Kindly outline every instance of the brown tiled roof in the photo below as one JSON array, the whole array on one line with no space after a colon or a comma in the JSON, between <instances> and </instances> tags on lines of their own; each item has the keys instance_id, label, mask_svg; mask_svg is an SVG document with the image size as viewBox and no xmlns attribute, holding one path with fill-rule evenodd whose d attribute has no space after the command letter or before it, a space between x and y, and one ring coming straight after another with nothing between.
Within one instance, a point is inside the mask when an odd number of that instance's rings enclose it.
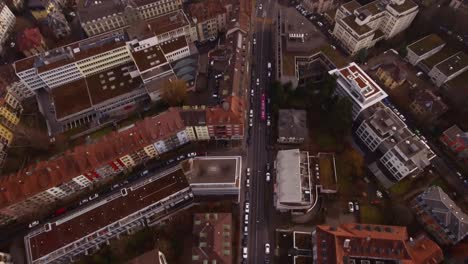
<instances>
[{"instance_id":1,"label":"brown tiled roof","mask_svg":"<svg viewBox=\"0 0 468 264\"><path fill-rule=\"evenodd\" d=\"M134 127L120 132L113 132L103 137L97 143L81 145L76 148L48 161L43 161L27 167L13 174L5 175L0 178L0 185L3 189L0 193L0 208L6 207L24 200L48 189L69 181L73 178L84 174L121 157L144 147L152 143L172 135L184 129L184 125L179 113L178 109L170 108L169 110L159 115L145 119L136 123Z\"/></svg>"},{"instance_id":2,"label":"brown tiled roof","mask_svg":"<svg viewBox=\"0 0 468 264\"><path fill-rule=\"evenodd\" d=\"M90 1L92 0L79 0L77 4L77 8L79 17L81 22L83 23L105 17L114 14L118 14L123 12L124 8L121 4L116 4L116 1L110 0Z\"/></svg>"},{"instance_id":3,"label":"brown tiled roof","mask_svg":"<svg viewBox=\"0 0 468 264\"><path fill-rule=\"evenodd\" d=\"M187 46L188 45L185 36L180 36L180 37L172 39L168 41L161 43L160 46L165 55L166 54L167 54L175 51Z\"/></svg>"},{"instance_id":4,"label":"brown tiled roof","mask_svg":"<svg viewBox=\"0 0 468 264\"><path fill-rule=\"evenodd\" d=\"M406 227L364 224L343 224L336 228L322 225L317 226L316 238L317 252L326 252L327 259L324 258L322 253L317 260L317 264L330 263L344 264L344 259L354 256L359 256L359 259L372 258L377 258L397 260L401 261L406 264L438 264L443 258L442 251L436 243L424 236L417 238L414 242L410 242L407 232Z\"/></svg>"},{"instance_id":5,"label":"brown tiled roof","mask_svg":"<svg viewBox=\"0 0 468 264\"><path fill-rule=\"evenodd\" d=\"M189 5L188 10L190 16L197 19L199 23L207 20L215 18L219 15L220 15L227 12L226 11L224 7L220 1L218 0L204 0L206 1L195 3L193 3Z\"/></svg>"},{"instance_id":6,"label":"brown tiled roof","mask_svg":"<svg viewBox=\"0 0 468 264\"><path fill-rule=\"evenodd\" d=\"M236 96L232 96L226 100L222 106L213 107L208 109L206 113L207 119L207 125L235 124L244 124L244 108L242 100Z\"/></svg>"},{"instance_id":7,"label":"brown tiled roof","mask_svg":"<svg viewBox=\"0 0 468 264\"><path fill-rule=\"evenodd\" d=\"M147 21L150 26L151 30L157 35L171 31L181 27L189 25L189 23L185 15L182 10L179 10L148 20Z\"/></svg>"},{"instance_id":8,"label":"brown tiled roof","mask_svg":"<svg viewBox=\"0 0 468 264\"><path fill-rule=\"evenodd\" d=\"M232 241L233 235L232 215L229 213L199 213L194 215L193 240L194 244L192 248L192 255L199 255L199 260L192 260L192 264L203 264L205 259L210 263L228 264L232 263L233 255Z\"/></svg>"},{"instance_id":9,"label":"brown tiled roof","mask_svg":"<svg viewBox=\"0 0 468 264\"><path fill-rule=\"evenodd\" d=\"M82 111L91 107L91 103L85 79L79 79L71 82L52 89L51 94L54 104L56 113L56 118L59 119L72 114Z\"/></svg>"},{"instance_id":10,"label":"brown tiled roof","mask_svg":"<svg viewBox=\"0 0 468 264\"><path fill-rule=\"evenodd\" d=\"M127 188L128 195L119 197L111 200L97 207L79 214L59 224L55 222L51 222L51 230L47 232L43 232L31 237L29 241L31 250L32 259L34 260L48 254L84 237L137 211L142 209L163 199L172 194L173 194L190 186L181 170L178 170L166 176L153 181L147 184L142 188L135 189Z\"/></svg>"}]
</instances>

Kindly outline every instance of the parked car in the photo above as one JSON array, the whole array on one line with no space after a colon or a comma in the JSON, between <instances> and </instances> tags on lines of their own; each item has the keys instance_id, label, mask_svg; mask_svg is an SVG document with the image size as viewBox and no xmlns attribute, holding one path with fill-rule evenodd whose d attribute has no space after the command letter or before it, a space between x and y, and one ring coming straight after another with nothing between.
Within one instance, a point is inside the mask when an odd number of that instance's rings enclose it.
<instances>
[{"instance_id":1,"label":"parked car","mask_svg":"<svg viewBox=\"0 0 468 264\"><path fill-rule=\"evenodd\" d=\"M247 247L243 247L243 258L246 259L248 258L248 252L247 254L248 250Z\"/></svg>"},{"instance_id":2,"label":"parked car","mask_svg":"<svg viewBox=\"0 0 468 264\"><path fill-rule=\"evenodd\" d=\"M359 203L358 202L354 202L354 207L355 211L359 211Z\"/></svg>"},{"instance_id":3,"label":"parked car","mask_svg":"<svg viewBox=\"0 0 468 264\"><path fill-rule=\"evenodd\" d=\"M244 223L247 225L249 221L249 215L247 214L245 214L244 219Z\"/></svg>"},{"instance_id":4,"label":"parked car","mask_svg":"<svg viewBox=\"0 0 468 264\"><path fill-rule=\"evenodd\" d=\"M246 187L249 188L250 186L250 180L248 177L246 180Z\"/></svg>"},{"instance_id":5,"label":"parked car","mask_svg":"<svg viewBox=\"0 0 468 264\"><path fill-rule=\"evenodd\" d=\"M251 118L253 118L253 113L254 115L253 110L254 109L250 109L249 116Z\"/></svg>"},{"instance_id":6,"label":"parked car","mask_svg":"<svg viewBox=\"0 0 468 264\"><path fill-rule=\"evenodd\" d=\"M96 192L94 195L92 195L88 198L89 200L90 201L95 199L99 196Z\"/></svg>"},{"instance_id":7,"label":"parked car","mask_svg":"<svg viewBox=\"0 0 468 264\"><path fill-rule=\"evenodd\" d=\"M30 228L37 226L39 223L39 221L37 220L33 222L28 225L29 229Z\"/></svg>"},{"instance_id":8,"label":"parked car","mask_svg":"<svg viewBox=\"0 0 468 264\"><path fill-rule=\"evenodd\" d=\"M266 172L266 181L269 182L270 182L270 173L268 172Z\"/></svg>"},{"instance_id":9,"label":"parked car","mask_svg":"<svg viewBox=\"0 0 468 264\"><path fill-rule=\"evenodd\" d=\"M259 85L260 83L259 78L257 78L256 81L256 85Z\"/></svg>"},{"instance_id":10,"label":"parked car","mask_svg":"<svg viewBox=\"0 0 468 264\"><path fill-rule=\"evenodd\" d=\"M245 205L245 213L249 213L249 202L246 202Z\"/></svg>"},{"instance_id":11,"label":"parked car","mask_svg":"<svg viewBox=\"0 0 468 264\"><path fill-rule=\"evenodd\" d=\"M267 243L265 245L265 254L270 254L270 245L271 244Z\"/></svg>"},{"instance_id":12,"label":"parked car","mask_svg":"<svg viewBox=\"0 0 468 264\"><path fill-rule=\"evenodd\" d=\"M353 202L348 202L348 208L350 213L353 213L354 211L354 207Z\"/></svg>"}]
</instances>

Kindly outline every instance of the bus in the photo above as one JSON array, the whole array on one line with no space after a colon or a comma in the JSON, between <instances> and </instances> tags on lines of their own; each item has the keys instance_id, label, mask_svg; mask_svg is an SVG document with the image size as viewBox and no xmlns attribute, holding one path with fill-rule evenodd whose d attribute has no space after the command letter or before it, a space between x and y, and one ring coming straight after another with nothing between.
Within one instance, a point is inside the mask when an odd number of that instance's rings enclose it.
<instances>
[{"instance_id":1,"label":"bus","mask_svg":"<svg viewBox=\"0 0 468 264\"><path fill-rule=\"evenodd\" d=\"M262 93L261 100L261 119L264 120L266 119L266 115L265 111L266 113L265 109L266 111L265 107L266 108L265 104L266 106L265 99L265 95L266 94Z\"/></svg>"}]
</instances>

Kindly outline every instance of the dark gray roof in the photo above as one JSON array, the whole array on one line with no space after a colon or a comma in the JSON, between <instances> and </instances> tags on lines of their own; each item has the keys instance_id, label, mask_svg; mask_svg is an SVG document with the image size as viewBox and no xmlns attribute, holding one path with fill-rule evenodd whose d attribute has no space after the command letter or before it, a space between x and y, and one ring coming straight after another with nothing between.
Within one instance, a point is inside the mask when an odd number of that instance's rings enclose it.
<instances>
[{"instance_id":1,"label":"dark gray roof","mask_svg":"<svg viewBox=\"0 0 468 264\"><path fill-rule=\"evenodd\" d=\"M455 237L454 239L455 243L461 241L464 237L468 235L468 215L461 210L455 203L440 187L436 186L432 186L424 192L418 196L419 200L426 205L424 210L429 214L433 216L442 227L449 230Z\"/></svg>"},{"instance_id":2,"label":"dark gray roof","mask_svg":"<svg viewBox=\"0 0 468 264\"><path fill-rule=\"evenodd\" d=\"M278 132L278 136L287 138L291 137L300 138L307 138L308 131L307 128L307 123L306 112L305 110L285 109L279 109Z\"/></svg>"}]
</instances>

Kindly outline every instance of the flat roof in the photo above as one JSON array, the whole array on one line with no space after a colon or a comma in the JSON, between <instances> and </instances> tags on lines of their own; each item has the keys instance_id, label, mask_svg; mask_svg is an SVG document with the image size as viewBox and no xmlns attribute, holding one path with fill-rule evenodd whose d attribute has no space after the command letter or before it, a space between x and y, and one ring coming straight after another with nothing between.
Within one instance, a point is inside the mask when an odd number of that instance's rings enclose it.
<instances>
[{"instance_id":1,"label":"flat roof","mask_svg":"<svg viewBox=\"0 0 468 264\"><path fill-rule=\"evenodd\" d=\"M444 42L438 35L434 34L431 34L427 36L415 42L414 42L406 47L415 53L419 56L423 55L436 48L441 46L445 44L445 40Z\"/></svg>"},{"instance_id":2,"label":"flat roof","mask_svg":"<svg viewBox=\"0 0 468 264\"><path fill-rule=\"evenodd\" d=\"M87 83L90 96L93 104L98 104L103 102L109 99L131 92L139 88L142 84L142 80L140 76L132 76L131 72L135 70L135 64L132 62L130 62L125 64L117 66L100 73L95 74L86 78Z\"/></svg>"},{"instance_id":3,"label":"flat roof","mask_svg":"<svg viewBox=\"0 0 468 264\"><path fill-rule=\"evenodd\" d=\"M182 10L178 10L173 12L147 20L147 22L150 26L151 30L157 35L158 35L177 29L181 27L188 26L189 22L186 17Z\"/></svg>"},{"instance_id":4,"label":"flat roof","mask_svg":"<svg viewBox=\"0 0 468 264\"><path fill-rule=\"evenodd\" d=\"M435 67L447 76L451 76L451 75L456 73L463 69L467 68L468 66L468 55L463 52L459 52L441 62L436 65L435 66Z\"/></svg>"},{"instance_id":5,"label":"flat roof","mask_svg":"<svg viewBox=\"0 0 468 264\"><path fill-rule=\"evenodd\" d=\"M163 53L160 46L158 45L154 45L138 51L132 51L131 54L139 70L142 72L149 70L167 62L166 58Z\"/></svg>"},{"instance_id":6,"label":"flat roof","mask_svg":"<svg viewBox=\"0 0 468 264\"><path fill-rule=\"evenodd\" d=\"M174 38L168 41L166 41L160 44L160 46L165 55L166 54L167 54L178 50L188 46L185 36L179 36L181 37Z\"/></svg>"},{"instance_id":7,"label":"flat roof","mask_svg":"<svg viewBox=\"0 0 468 264\"><path fill-rule=\"evenodd\" d=\"M372 16L376 15L385 11L386 10L380 7L383 5L381 5L379 0L377 0L368 3L356 9L357 12L362 13L365 15L372 15Z\"/></svg>"},{"instance_id":8,"label":"flat roof","mask_svg":"<svg viewBox=\"0 0 468 264\"><path fill-rule=\"evenodd\" d=\"M382 88L375 83L356 63L352 63L345 68L343 68L338 70L343 77L350 83L354 82L361 90L360 92L365 99L369 98L380 92L386 95ZM371 88L371 91L367 92L368 88Z\"/></svg>"},{"instance_id":9,"label":"flat roof","mask_svg":"<svg viewBox=\"0 0 468 264\"><path fill-rule=\"evenodd\" d=\"M302 138L306 139L308 135L307 122L307 114L305 110L287 109L280 109L278 116L278 137L284 137L288 138L291 137Z\"/></svg>"},{"instance_id":10,"label":"flat roof","mask_svg":"<svg viewBox=\"0 0 468 264\"><path fill-rule=\"evenodd\" d=\"M427 68L431 69L437 64L450 57L458 51L448 46L444 46L440 51L434 54L428 58L422 61L429 67Z\"/></svg>"},{"instance_id":11,"label":"flat roof","mask_svg":"<svg viewBox=\"0 0 468 264\"><path fill-rule=\"evenodd\" d=\"M342 19L343 23L344 23L351 28L353 28L351 29L357 33L357 34L362 35L366 33L371 32L372 30L369 26L365 25L361 26L362 25L358 25L355 21L356 17L357 16L351 15Z\"/></svg>"},{"instance_id":12,"label":"flat roof","mask_svg":"<svg viewBox=\"0 0 468 264\"><path fill-rule=\"evenodd\" d=\"M92 106L86 82L84 79L78 79L80 80L73 81L60 86L53 89L50 94L53 100L57 119L82 111L91 107Z\"/></svg>"},{"instance_id":13,"label":"flat roof","mask_svg":"<svg viewBox=\"0 0 468 264\"><path fill-rule=\"evenodd\" d=\"M241 172L241 160L240 156L209 156L205 157L198 157L184 161L182 167L189 183L192 184L212 184L235 183L239 177Z\"/></svg>"},{"instance_id":14,"label":"flat roof","mask_svg":"<svg viewBox=\"0 0 468 264\"><path fill-rule=\"evenodd\" d=\"M279 202L287 204L290 203L301 203L303 199L302 198L302 193L301 189L302 183L300 165L301 157L301 153L299 149L292 149L288 150L282 150L278 151L276 160L277 178L276 176L277 193Z\"/></svg>"},{"instance_id":15,"label":"flat roof","mask_svg":"<svg viewBox=\"0 0 468 264\"><path fill-rule=\"evenodd\" d=\"M396 10L399 13L403 13L418 6L416 3L411 0L404 0L404 2L400 5L394 3L390 3L389 6Z\"/></svg>"},{"instance_id":16,"label":"flat roof","mask_svg":"<svg viewBox=\"0 0 468 264\"><path fill-rule=\"evenodd\" d=\"M361 8L361 4L355 0L353 0L351 1L346 3L341 6L350 12L353 13L355 9L359 8L360 6Z\"/></svg>"},{"instance_id":17,"label":"flat roof","mask_svg":"<svg viewBox=\"0 0 468 264\"><path fill-rule=\"evenodd\" d=\"M160 178L150 181L146 179L143 185L141 181L126 189L128 194L123 197L119 189L111 195L100 199L93 203L89 203L85 208L80 208L79 211L68 214L58 219L51 223L51 230L46 233L44 229L35 234L31 234L26 240L27 246L30 248L33 260L40 258L101 229L126 217L171 195L189 187L188 183L184 175L180 169L172 169L163 173Z\"/></svg>"}]
</instances>

